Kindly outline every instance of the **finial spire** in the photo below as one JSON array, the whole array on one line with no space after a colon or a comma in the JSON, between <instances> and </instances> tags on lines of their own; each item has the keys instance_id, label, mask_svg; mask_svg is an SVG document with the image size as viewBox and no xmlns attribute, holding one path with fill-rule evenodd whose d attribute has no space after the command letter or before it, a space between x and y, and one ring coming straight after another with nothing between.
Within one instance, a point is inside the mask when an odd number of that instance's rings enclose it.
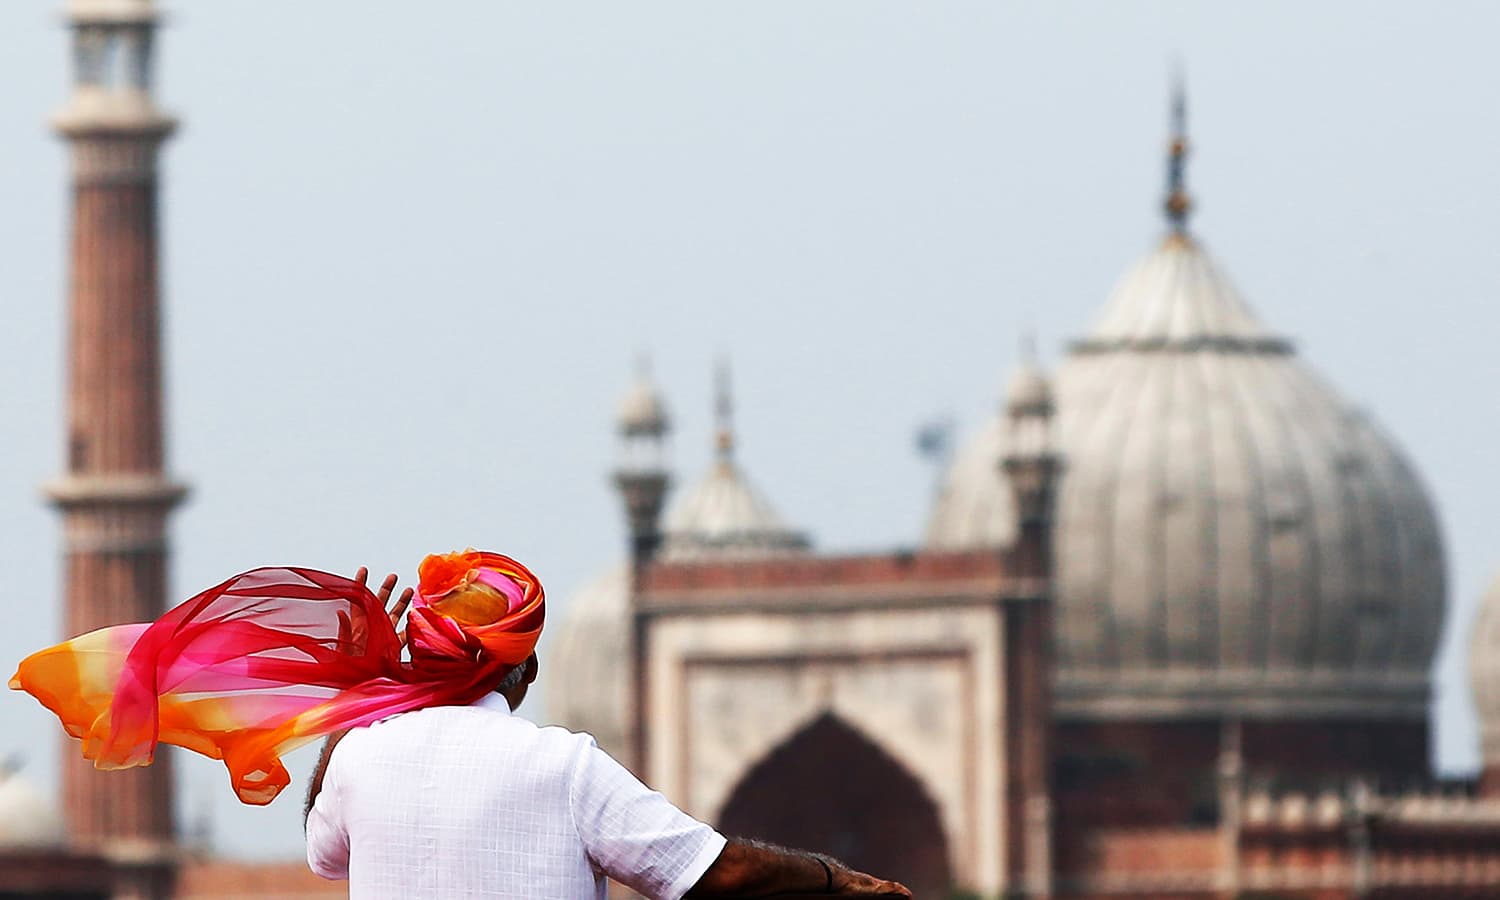
<instances>
[{"instance_id":1,"label":"finial spire","mask_svg":"<svg viewBox=\"0 0 1500 900\"><path fill-rule=\"evenodd\" d=\"M715 366L715 399L716 445L718 458L725 463L731 458L734 444L733 424L732 420L733 410L729 362L727 357L721 357Z\"/></svg>"},{"instance_id":2,"label":"finial spire","mask_svg":"<svg viewBox=\"0 0 1500 900\"><path fill-rule=\"evenodd\" d=\"M1185 166L1189 148L1187 133L1187 108L1184 76L1179 66L1174 68L1171 105L1171 129L1167 173L1167 190L1164 202L1164 209L1173 232L1180 234L1186 232L1187 220L1192 208L1192 202L1185 185Z\"/></svg>"}]
</instances>

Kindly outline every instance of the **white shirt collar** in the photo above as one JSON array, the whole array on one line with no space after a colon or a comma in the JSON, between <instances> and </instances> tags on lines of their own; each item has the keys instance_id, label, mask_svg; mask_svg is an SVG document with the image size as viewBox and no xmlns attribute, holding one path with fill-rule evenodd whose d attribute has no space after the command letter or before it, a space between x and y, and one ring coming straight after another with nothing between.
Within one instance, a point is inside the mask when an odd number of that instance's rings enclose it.
<instances>
[{"instance_id":1,"label":"white shirt collar","mask_svg":"<svg viewBox=\"0 0 1500 900\"><path fill-rule=\"evenodd\" d=\"M500 693L491 691L470 705L488 710L502 712L509 715L512 711L506 698Z\"/></svg>"}]
</instances>

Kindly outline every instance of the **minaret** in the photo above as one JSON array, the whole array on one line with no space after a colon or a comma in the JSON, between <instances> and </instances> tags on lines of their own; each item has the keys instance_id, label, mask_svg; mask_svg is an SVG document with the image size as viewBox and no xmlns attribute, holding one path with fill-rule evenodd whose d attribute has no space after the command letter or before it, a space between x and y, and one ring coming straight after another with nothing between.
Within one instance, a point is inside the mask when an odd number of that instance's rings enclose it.
<instances>
[{"instance_id":1,"label":"minaret","mask_svg":"<svg viewBox=\"0 0 1500 900\"><path fill-rule=\"evenodd\" d=\"M1045 587L1053 578L1052 534L1055 497L1062 466L1053 431L1055 408L1051 383L1037 363L1030 340L1023 350L1023 365L1010 379L1005 402L1006 451L998 465L1012 492L1018 520L1015 543L1007 551L1007 573L1021 583L1037 586L1006 605L1005 693L1007 782L1008 880L1020 894L1032 899L1053 896L1053 818L1051 805L1053 637L1052 600Z\"/></svg>"},{"instance_id":2,"label":"minaret","mask_svg":"<svg viewBox=\"0 0 1500 900\"><path fill-rule=\"evenodd\" d=\"M639 363L635 382L621 403L617 424L621 453L613 479L625 505L629 535L632 566L636 574L653 558L661 542L660 516L671 481L666 456L670 420L660 392L651 376L649 364L643 357Z\"/></svg>"},{"instance_id":3,"label":"minaret","mask_svg":"<svg viewBox=\"0 0 1500 900\"><path fill-rule=\"evenodd\" d=\"M72 96L53 124L70 146L72 166L72 220L67 355L68 383L66 475L46 485L46 494L63 515L65 633L71 636L116 623L148 621L162 613L167 595L167 515L186 495L185 487L165 477L160 346L157 156L176 122L156 108L151 95L152 44L159 17L151 0L71 0L66 11L73 42L74 76ZM79 847L148 866L164 857L174 838L170 757L161 753L153 766L119 772L96 772L69 739L63 767L64 808L70 837Z\"/></svg>"}]
</instances>

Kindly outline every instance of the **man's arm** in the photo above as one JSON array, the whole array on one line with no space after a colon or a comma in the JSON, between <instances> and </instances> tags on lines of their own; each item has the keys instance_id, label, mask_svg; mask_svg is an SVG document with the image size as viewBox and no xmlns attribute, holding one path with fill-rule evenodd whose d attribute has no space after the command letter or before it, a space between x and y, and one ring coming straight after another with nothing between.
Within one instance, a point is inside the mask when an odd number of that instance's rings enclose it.
<instances>
[{"instance_id":1,"label":"man's arm","mask_svg":"<svg viewBox=\"0 0 1500 900\"><path fill-rule=\"evenodd\" d=\"M346 732L341 732L330 736L326 742L310 786L304 817L307 864L312 871L322 877L333 880L342 880L348 877L349 855L350 846L348 833L342 822L340 779L342 775L341 766L328 771L334 748Z\"/></svg>"},{"instance_id":2,"label":"man's arm","mask_svg":"<svg viewBox=\"0 0 1500 900\"><path fill-rule=\"evenodd\" d=\"M304 809L304 828L317 797L321 790L328 765L334 749L339 742L350 730L346 729L331 734L325 741L317 763L311 778Z\"/></svg>"},{"instance_id":3,"label":"man's arm","mask_svg":"<svg viewBox=\"0 0 1500 900\"><path fill-rule=\"evenodd\" d=\"M734 900L783 896L847 896L912 898L911 892L899 883L884 881L863 873L853 871L827 856L742 839L730 839L717 859L685 896L691 900Z\"/></svg>"}]
</instances>

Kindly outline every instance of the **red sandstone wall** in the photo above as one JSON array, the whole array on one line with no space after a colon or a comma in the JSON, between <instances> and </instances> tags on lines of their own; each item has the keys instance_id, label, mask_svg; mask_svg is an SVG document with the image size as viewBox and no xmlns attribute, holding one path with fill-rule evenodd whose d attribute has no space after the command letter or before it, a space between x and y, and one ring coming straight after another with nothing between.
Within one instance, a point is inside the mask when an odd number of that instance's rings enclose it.
<instances>
[{"instance_id":1,"label":"red sandstone wall","mask_svg":"<svg viewBox=\"0 0 1500 900\"><path fill-rule=\"evenodd\" d=\"M731 590L822 587L853 588L866 585L929 581L956 581L999 579L1004 573L1000 554L990 551L952 553L890 553L852 556L815 556L754 560L709 561L686 563L652 563L642 574L642 588L645 593L726 589Z\"/></svg>"},{"instance_id":2,"label":"red sandstone wall","mask_svg":"<svg viewBox=\"0 0 1500 900\"><path fill-rule=\"evenodd\" d=\"M1346 778L1358 773L1373 774L1394 789L1425 780L1431 772L1428 724L1424 721L1370 722L1264 722L1246 721L1243 726L1244 761L1247 772L1273 771L1287 776L1333 774Z\"/></svg>"},{"instance_id":3,"label":"red sandstone wall","mask_svg":"<svg viewBox=\"0 0 1500 900\"><path fill-rule=\"evenodd\" d=\"M1216 831L1139 828L1103 829L1082 836L1081 844L1090 872L1101 874L1154 872L1203 872L1216 870L1221 863L1220 841Z\"/></svg>"},{"instance_id":4,"label":"red sandstone wall","mask_svg":"<svg viewBox=\"0 0 1500 900\"><path fill-rule=\"evenodd\" d=\"M1070 829L1081 827L1116 827L1159 828L1212 823L1216 816L1216 767L1219 727L1211 722L1163 723L1116 722L1112 723L1060 723L1055 731L1054 780L1059 829L1059 853L1067 852Z\"/></svg>"}]
</instances>

